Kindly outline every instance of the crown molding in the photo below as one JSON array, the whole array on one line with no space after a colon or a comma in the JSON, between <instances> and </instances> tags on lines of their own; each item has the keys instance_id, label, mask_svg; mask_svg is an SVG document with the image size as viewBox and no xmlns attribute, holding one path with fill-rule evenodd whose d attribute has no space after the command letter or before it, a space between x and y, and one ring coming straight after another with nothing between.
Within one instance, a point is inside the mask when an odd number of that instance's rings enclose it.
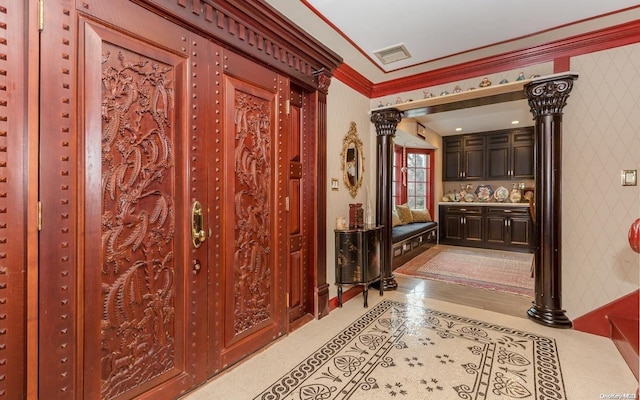
<instances>
[{"instance_id":1,"label":"crown molding","mask_svg":"<svg viewBox=\"0 0 640 400\"><path fill-rule=\"evenodd\" d=\"M561 65L567 64L566 60L572 57L640 42L640 19L630 22L575 36L562 39L537 46L503 54L487 57L402 78L373 84L366 78L352 68L345 64L340 65L334 76L348 86L370 98L375 98L480 76L537 64L563 59Z\"/></svg>"},{"instance_id":2,"label":"crown molding","mask_svg":"<svg viewBox=\"0 0 640 400\"><path fill-rule=\"evenodd\" d=\"M357 71L348 65L343 63L335 70L333 76L348 86L360 93L370 98L374 84L369 80Z\"/></svg>"}]
</instances>

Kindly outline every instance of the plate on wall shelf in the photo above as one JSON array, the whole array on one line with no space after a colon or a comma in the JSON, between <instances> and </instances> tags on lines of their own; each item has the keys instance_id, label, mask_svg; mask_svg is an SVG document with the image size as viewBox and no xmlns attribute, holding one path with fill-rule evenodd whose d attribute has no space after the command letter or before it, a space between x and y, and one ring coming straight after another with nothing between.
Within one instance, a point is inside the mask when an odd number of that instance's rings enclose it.
<instances>
[{"instance_id":1,"label":"plate on wall shelf","mask_svg":"<svg viewBox=\"0 0 640 400\"><path fill-rule=\"evenodd\" d=\"M464 200L467 202L473 202L475 199L475 195L472 193L467 193L466 195L465 193Z\"/></svg>"},{"instance_id":2,"label":"plate on wall shelf","mask_svg":"<svg viewBox=\"0 0 640 400\"><path fill-rule=\"evenodd\" d=\"M501 186L496 189L494 193L494 197L498 202L502 202L506 201L509 197L509 190L502 186Z\"/></svg>"},{"instance_id":3,"label":"plate on wall shelf","mask_svg":"<svg viewBox=\"0 0 640 400\"><path fill-rule=\"evenodd\" d=\"M492 185L478 185L475 191L476 197L479 201L486 201L490 200L492 195L493 195L493 190L491 186Z\"/></svg>"}]
</instances>

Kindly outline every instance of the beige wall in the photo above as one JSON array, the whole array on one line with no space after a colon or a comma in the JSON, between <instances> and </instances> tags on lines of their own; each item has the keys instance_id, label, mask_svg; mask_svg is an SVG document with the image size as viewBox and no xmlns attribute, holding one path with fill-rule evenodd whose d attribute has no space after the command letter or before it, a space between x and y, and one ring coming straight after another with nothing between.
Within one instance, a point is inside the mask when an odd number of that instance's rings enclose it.
<instances>
[{"instance_id":1,"label":"beige wall","mask_svg":"<svg viewBox=\"0 0 640 400\"><path fill-rule=\"evenodd\" d=\"M333 79L329 88L327 111L328 115L327 128L327 222L327 251L326 255L327 265L327 281L330 286L329 294L331 298L337 296L337 288L335 284L335 241L334 232L337 216L343 216L348 220L349 203L359 202L366 206L367 202L367 188L375 190L376 183L375 179L376 151L375 131L369 119L369 113L370 104L369 99L350 88L337 79ZM349 129L352 121L356 123L358 134L363 143L365 162L365 174L362 186L355 198L353 198L343 182L343 175L340 155L342 151L343 140ZM339 191L331 191L331 178L337 178L339 182ZM372 206L375 207L375 196L372 192Z\"/></svg>"},{"instance_id":2,"label":"beige wall","mask_svg":"<svg viewBox=\"0 0 640 400\"><path fill-rule=\"evenodd\" d=\"M579 74L564 114L563 140L562 225L563 306L569 318L573 319L638 289L640 278L640 256L630 250L627 239L629 226L640 214L640 186L624 187L620 186L620 169L640 169L640 69L637 63L640 58L640 43L623 47L572 58L571 69ZM328 178L335 177L341 178L339 159L343 137L351 121L356 121L367 155L366 184L373 188L375 184L375 130L369 120L368 111L380 103L395 103L397 97L418 99L422 98L422 89L369 100L335 79L330 87L329 100ZM336 215L346 215L349 202L366 202L364 191L354 201L341 183L340 192L328 191L327 228L327 273L331 298L336 295L334 267L334 244L333 233ZM526 68L489 75L491 82L498 82L503 78L513 80L522 69L527 77L534 74L545 76L553 72L552 62ZM476 85L483 77L426 88L436 94L444 90L451 91L456 84L464 88ZM441 182L441 154L436 150L436 181ZM429 142L440 149L440 139L430 131ZM442 196L442 184L437 184L436 199Z\"/></svg>"},{"instance_id":3,"label":"beige wall","mask_svg":"<svg viewBox=\"0 0 640 400\"><path fill-rule=\"evenodd\" d=\"M620 172L624 169L640 169L640 43L572 58L570 70L580 73L567 103L563 120L562 225L563 306L570 318L575 318L639 288L640 256L630 249L627 237L630 224L640 216L640 186L621 187Z\"/></svg>"}]
</instances>

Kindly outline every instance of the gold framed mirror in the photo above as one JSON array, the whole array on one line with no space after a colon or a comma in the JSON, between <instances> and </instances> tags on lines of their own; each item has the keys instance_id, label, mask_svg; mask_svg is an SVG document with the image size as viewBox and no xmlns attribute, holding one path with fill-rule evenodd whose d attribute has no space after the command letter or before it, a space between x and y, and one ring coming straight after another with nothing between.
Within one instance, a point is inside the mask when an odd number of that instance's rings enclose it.
<instances>
[{"instance_id":1,"label":"gold framed mirror","mask_svg":"<svg viewBox=\"0 0 640 400\"><path fill-rule=\"evenodd\" d=\"M364 157L363 144L358 136L355 122L351 122L350 128L343 141L343 148L341 154L343 176L343 180L352 197L356 197L359 188L361 187L364 175Z\"/></svg>"}]
</instances>

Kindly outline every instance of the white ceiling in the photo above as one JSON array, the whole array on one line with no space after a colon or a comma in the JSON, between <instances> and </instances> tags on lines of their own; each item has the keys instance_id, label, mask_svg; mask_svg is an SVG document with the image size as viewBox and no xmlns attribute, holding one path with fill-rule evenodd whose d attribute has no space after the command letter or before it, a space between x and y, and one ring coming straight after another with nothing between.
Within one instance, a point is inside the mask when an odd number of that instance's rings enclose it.
<instances>
[{"instance_id":1,"label":"white ceiling","mask_svg":"<svg viewBox=\"0 0 640 400\"><path fill-rule=\"evenodd\" d=\"M640 19L640 5L637 0L539 0L526 2L522 0L398 0L394 1L372 0L265 0L271 5L342 57L344 62L373 83L389 81L490 56L507 53L623 23ZM451 134L452 126L463 122L468 126L478 125L473 131L480 131L506 128L492 125L498 120L495 113L502 113L501 121L522 120L523 112L531 120L526 100L515 105L481 113L456 111L421 117L420 122L440 134ZM405 44L412 56L410 59L384 65L373 55L375 51L398 44Z\"/></svg>"},{"instance_id":2,"label":"white ceiling","mask_svg":"<svg viewBox=\"0 0 640 400\"><path fill-rule=\"evenodd\" d=\"M512 0L397 0L392 2L384 0L305 0L347 37L367 56L386 72L435 60L536 34L544 31L638 5L637 0L538 0L534 1ZM384 65L373 55L374 51L402 43L406 45L413 58L390 64Z\"/></svg>"}]
</instances>

